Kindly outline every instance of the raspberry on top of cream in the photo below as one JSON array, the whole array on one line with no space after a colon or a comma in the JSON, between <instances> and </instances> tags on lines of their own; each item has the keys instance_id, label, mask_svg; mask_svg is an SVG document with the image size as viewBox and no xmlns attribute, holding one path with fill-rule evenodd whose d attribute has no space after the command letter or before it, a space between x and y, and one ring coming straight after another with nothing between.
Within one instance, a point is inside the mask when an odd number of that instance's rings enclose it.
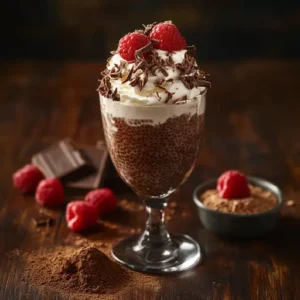
<instances>
[{"instance_id":1,"label":"raspberry on top of cream","mask_svg":"<svg viewBox=\"0 0 300 300\"><path fill-rule=\"evenodd\" d=\"M189 49L194 47L186 47L185 41L176 26L169 22L165 22L156 25L156 23L146 26L144 30L130 33L121 39L119 45L118 50L109 59L98 89L101 95L112 100L130 104L150 105L171 104L179 104L194 100L196 101L197 97L205 93L210 84L206 79L206 74L198 68L196 61L189 53ZM141 48L139 47L145 44L145 37L148 38L149 43ZM159 47L170 50L170 51L159 49Z\"/></svg>"}]
</instances>

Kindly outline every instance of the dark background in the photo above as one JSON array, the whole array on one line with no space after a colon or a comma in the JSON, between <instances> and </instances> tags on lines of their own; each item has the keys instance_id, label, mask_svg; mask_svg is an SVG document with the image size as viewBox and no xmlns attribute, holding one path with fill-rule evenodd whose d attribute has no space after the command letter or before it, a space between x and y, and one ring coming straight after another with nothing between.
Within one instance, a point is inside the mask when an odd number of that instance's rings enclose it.
<instances>
[{"instance_id":1,"label":"dark background","mask_svg":"<svg viewBox=\"0 0 300 300\"><path fill-rule=\"evenodd\" d=\"M108 1L104 0L48 0L8 1L1 1L0 13L1 21L1 58L5 60L22 59L44 59L59 60L63 59L98 60L103 60L109 55L109 51L115 48L120 37L126 33L140 27L142 23L146 24L156 21L172 20L180 29L189 44L195 44L197 48L197 55L203 60L230 60L254 58L300 58L300 0L272 1L255 0L249 1L225 0L207 0L195 1L183 0L165 1L157 0L153 1L121 0Z\"/></svg>"}]
</instances>

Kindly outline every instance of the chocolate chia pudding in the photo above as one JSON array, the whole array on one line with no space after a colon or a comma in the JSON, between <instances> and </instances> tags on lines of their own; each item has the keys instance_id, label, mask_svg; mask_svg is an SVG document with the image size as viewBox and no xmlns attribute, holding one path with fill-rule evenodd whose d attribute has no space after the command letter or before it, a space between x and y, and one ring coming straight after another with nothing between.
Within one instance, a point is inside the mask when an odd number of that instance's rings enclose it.
<instances>
[{"instance_id":1,"label":"chocolate chia pudding","mask_svg":"<svg viewBox=\"0 0 300 300\"><path fill-rule=\"evenodd\" d=\"M112 250L113 257L128 267L145 272L166 273L180 271L193 267L200 261L201 255L198 244L189 236L172 235L168 233L164 223L164 209L169 195L188 178L194 167L203 134L203 125L207 91L210 86L206 73L200 70L195 59L190 52L195 50L195 46L187 46L186 41L176 26L170 21L160 23L153 23L127 34L120 39L117 50L112 52L112 56L108 59L106 68L101 74L100 84L98 88L105 137L112 160L121 177L144 201L147 207L148 219L145 230L141 235L133 236L120 242Z\"/></svg>"},{"instance_id":2,"label":"chocolate chia pudding","mask_svg":"<svg viewBox=\"0 0 300 300\"><path fill-rule=\"evenodd\" d=\"M187 179L193 169L194 165L199 149L201 138L203 134L203 114L191 111L179 115L171 116L161 123L154 123L154 120L148 119L129 119L115 116L112 114L106 113L103 117L104 130L111 157L122 179L138 194L145 196L157 196L169 194ZM168 106L164 107L159 107L160 110L169 110ZM122 104L118 104L122 110ZM181 111L180 106L177 111ZM104 102L109 100L103 99ZM135 110L139 110L136 106Z\"/></svg>"},{"instance_id":3,"label":"chocolate chia pudding","mask_svg":"<svg viewBox=\"0 0 300 300\"><path fill-rule=\"evenodd\" d=\"M207 89L210 85L206 78L206 74L200 70L195 60L190 54L190 50L195 48L186 46L185 40L181 38L177 41L181 45L168 45L168 51L164 50L150 34L155 34L155 23L145 26L144 30L138 30L125 36L120 40L118 49L108 61L106 68L102 73L99 89L101 108L105 134L111 157L117 170L122 178L137 194L148 197L166 196L176 189L190 174L194 166L203 132L203 119L205 108L205 102ZM158 25L173 30L177 30L171 22L165 22ZM132 47L138 44L142 47L132 52Z\"/></svg>"}]
</instances>

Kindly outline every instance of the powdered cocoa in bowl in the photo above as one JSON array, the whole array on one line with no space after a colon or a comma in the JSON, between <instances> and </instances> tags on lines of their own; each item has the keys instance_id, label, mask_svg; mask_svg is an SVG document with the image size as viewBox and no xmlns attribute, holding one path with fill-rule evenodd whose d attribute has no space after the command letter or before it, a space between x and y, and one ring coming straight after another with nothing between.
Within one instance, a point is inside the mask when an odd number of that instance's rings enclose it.
<instances>
[{"instance_id":1,"label":"powdered cocoa in bowl","mask_svg":"<svg viewBox=\"0 0 300 300\"><path fill-rule=\"evenodd\" d=\"M279 210L283 200L281 191L277 186L270 182L263 179L248 176L247 179L249 183L252 194L250 198L232 200L221 199L217 194L216 188L217 184L217 180L211 180L199 185L195 190L193 196L194 201L197 207L199 217L204 227L218 234L226 236L242 238L254 238L263 236L272 230L275 226L280 215Z\"/></svg>"},{"instance_id":2,"label":"powdered cocoa in bowl","mask_svg":"<svg viewBox=\"0 0 300 300\"><path fill-rule=\"evenodd\" d=\"M222 212L226 213L239 214L246 214L244 215L262 213L270 210L276 207L278 200L276 196L271 192L262 188L257 186L249 185L250 193L251 193L250 197L245 198L241 199L222 199L219 195L217 189L211 189L206 191L201 195L199 195L200 200L206 207Z\"/></svg>"}]
</instances>

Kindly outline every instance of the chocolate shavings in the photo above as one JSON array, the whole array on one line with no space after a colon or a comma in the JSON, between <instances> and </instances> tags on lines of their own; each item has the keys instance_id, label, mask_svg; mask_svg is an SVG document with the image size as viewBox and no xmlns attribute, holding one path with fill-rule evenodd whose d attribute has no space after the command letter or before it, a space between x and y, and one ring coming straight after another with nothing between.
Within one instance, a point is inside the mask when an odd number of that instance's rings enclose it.
<instances>
[{"instance_id":1,"label":"chocolate shavings","mask_svg":"<svg viewBox=\"0 0 300 300\"><path fill-rule=\"evenodd\" d=\"M144 56L143 53L151 51L153 48L153 46L151 42L150 42L145 46L143 47L138 50L135 51L135 56L136 60L140 60L138 59L144 60Z\"/></svg>"},{"instance_id":2,"label":"chocolate shavings","mask_svg":"<svg viewBox=\"0 0 300 300\"><path fill-rule=\"evenodd\" d=\"M34 218L33 219L35 223L35 226L38 227L47 226L45 227L50 227L54 226L56 221L54 221L56 220L47 216L41 215L43 216L41 216Z\"/></svg>"},{"instance_id":3,"label":"chocolate shavings","mask_svg":"<svg viewBox=\"0 0 300 300\"><path fill-rule=\"evenodd\" d=\"M167 67L180 70L180 74L179 78L187 89L191 89L195 87L211 87L211 83L207 79L207 74L199 69L197 66L194 58L187 53L190 51L195 51L196 47L192 45L186 47L187 52L185 54L184 60L180 63L175 64L172 58L172 52L167 53L167 59L161 59L157 53L153 51L153 44L159 41L151 40L148 44L135 52L135 57L136 59L129 71L126 71L127 62L121 60L119 65L115 64L110 70L107 69L101 73L102 77L98 90L100 94L107 98L111 98L112 100L119 101L118 88L112 89L111 80L121 79L124 75L124 71L128 72L122 84L129 82L129 85L134 86L138 85L141 91L147 83L149 75L156 76L157 71L161 72L166 77L168 76ZM165 82L172 84L174 80L170 78L166 80L162 79L155 84L167 94L166 103L172 99L173 93L171 93L164 87L161 85ZM154 23L149 25L143 25L145 30L140 30L138 31L148 36L153 28L158 23ZM186 95L172 101L172 103L178 104L183 103L188 100ZM144 53L149 52L149 56L145 60ZM156 92L159 101L162 100L158 92ZM202 95L206 93L206 89L200 93ZM117 51L111 51L113 55L117 53ZM164 23L172 23L170 20Z\"/></svg>"},{"instance_id":4,"label":"chocolate shavings","mask_svg":"<svg viewBox=\"0 0 300 300\"><path fill-rule=\"evenodd\" d=\"M132 66L127 76L123 82L122 80L122 84L123 84L131 80L132 75L134 71L134 66Z\"/></svg>"},{"instance_id":5,"label":"chocolate shavings","mask_svg":"<svg viewBox=\"0 0 300 300\"><path fill-rule=\"evenodd\" d=\"M149 35L153 28L157 23L158 22L154 22L154 23L146 25L143 24L142 27L143 25L144 29L142 32L144 35L149 36Z\"/></svg>"}]
</instances>

